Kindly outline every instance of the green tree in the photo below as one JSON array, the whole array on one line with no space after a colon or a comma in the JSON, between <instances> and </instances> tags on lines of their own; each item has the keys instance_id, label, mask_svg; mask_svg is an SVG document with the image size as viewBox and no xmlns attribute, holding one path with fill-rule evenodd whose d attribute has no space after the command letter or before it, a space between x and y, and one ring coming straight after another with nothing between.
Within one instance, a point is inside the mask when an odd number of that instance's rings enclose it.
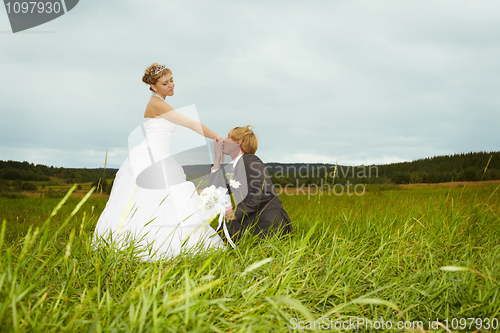
<instances>
[{"instance_id":1,"label":"green tree","mask_svg":"<svg viewBox=\"0 0 500 333\"><path fill-rule=\"evenodd\" d=\"M33 183L29 182L24 182L22 185L22 190L25 191L34 191L38 190L37 186Z\"/></svg>"},{"instance_id":2,"label":"green tree","mask_svg":"<svg viewBox=\"0 0 500 333\"><path fill-rule=\"evenodd\" d=\"M406 184L410 182L410 175L408 172L398 171L394 173L392 177L392 181L397 184Z\"/></svg>"}]
</instances>

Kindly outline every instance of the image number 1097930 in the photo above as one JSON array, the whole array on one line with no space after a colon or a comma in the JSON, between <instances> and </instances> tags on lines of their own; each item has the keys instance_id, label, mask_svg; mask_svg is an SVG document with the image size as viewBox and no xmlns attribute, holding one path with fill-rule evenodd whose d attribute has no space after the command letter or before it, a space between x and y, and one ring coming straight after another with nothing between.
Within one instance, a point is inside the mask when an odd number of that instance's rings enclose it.
<instances>
[{"instance_id":1,"label":"image number 1097930","mask_svg":"<svg viewBox=\"0 0 500 333\"><path fill-rule=\"evenodd\" d=\"M44 24L61 16L68 12L78 4L79 0L56 0L34 1L19 1L3 0L13 33L22 31Z\"/></svg>"}]
</instances>

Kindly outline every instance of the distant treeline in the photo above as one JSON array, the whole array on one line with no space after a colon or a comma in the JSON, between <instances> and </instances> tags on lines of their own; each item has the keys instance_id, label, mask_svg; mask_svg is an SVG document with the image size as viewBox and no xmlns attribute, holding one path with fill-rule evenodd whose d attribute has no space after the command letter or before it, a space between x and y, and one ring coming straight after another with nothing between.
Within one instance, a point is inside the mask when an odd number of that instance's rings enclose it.
<instances>
[{"instance_id":1,"label":"distant treeline","mask_svg":"<svg viewBox=\"0 0 500 333\"><path fill-rule=\"evenodd\" d=\"M473 153L466 153L421 159L410 162L397 163L379 166L380 174L390 179L395 183L432 183L456 181L469 181L496 180L500 179L500 152L475 152Z\"/></svg>"},{"instance_id":2,"label":"distant treeline","mask_svg":"<svg viewBox=\"0 0 500 333\"><path fill-rule=\"evenodd\" d=\"M68 183L82 183L91 182L103 177L104 169L102 168L89 169L85 168L68 168L48 166L26 162L10 161L4 161L0 160L0 179L7 180L36 181L50 181L52 177L56 177ZM105 178L109 179L113 179L118 169L106 169L105 174Z\"/></svg>"},{"instance_id":3,"label":"distant treeline","mask_svg":"<svg viewBox=\"0 0 500 333\"><path fill-rule=\"evenodd\" d=\"M347 166L337 165L337 170L335 174L335 184L356 184L360 183L367 184L393 183L397 184L420 183L433 183L459 181L500 180L500 152L475 152L433 157L417 160L410 162L405 162L382 165L355 166ZM291 185L298 186L313 184L319 185L326 184L332 184L335 167L335 164L323 164L317 163L313 164L297 163L293 164L269 163L267 166L274 184L281 186Z\"/></svg>"},{"instance_id":4,"label":"distant treeline","mask_svg":"<svg viewBox=\"0 0 500 333\"><path fill-rule=\"evenodd\" d=\"M337 165L334 183L339 184L372 184L393 183L397 184L420 183L432 183L458 181L500 180L500 152L472 152L459 154L434 157L405 162L382 165L354 166L347 166ZM47 181L52 177L56 177L70 183L102 182L104 172L103 168L88 169L53 167L25 162L7 161L0 161L0 180L43 181ZM336 164L306 163L285 164L281 163L268 163L267 166L274 184L278 186L300 186L332 184ZM184 169L187 175L198 175L207 173L211 170L209 165L197 165L193 166L185 166ZM110 180L115 178L117 169L106 169L104 179ZM104 187L109 182L105 180Z\"/></svg>"}]
</instances>

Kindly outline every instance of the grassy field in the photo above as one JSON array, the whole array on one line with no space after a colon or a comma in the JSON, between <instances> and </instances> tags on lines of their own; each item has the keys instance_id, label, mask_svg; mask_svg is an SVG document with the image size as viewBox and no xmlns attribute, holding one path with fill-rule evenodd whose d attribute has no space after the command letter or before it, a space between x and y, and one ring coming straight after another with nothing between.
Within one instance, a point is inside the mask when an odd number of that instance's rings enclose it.
<instances>
[{"instance_id":1,"label":"grassy field","mask_svg":"<svg viewBox=\"0 0 500 333\"><path fill-rule=\"evenodd\" d=\"M256 245L248 238L235 249L183 256L155 263L142 262L136 259L131 249L116 253L105 246L94 252L91 246L92 231L107 197L68 198L61 207L59 199L31 197L21 198L0 197L0 218L3 222L0 238L0 332L289 332L328 329L335 331L407 331L424 332L500 331L500 190L498 182L426 186L371 186L364 195L281 195L281 199L293 222L294 232L291 237L269 240Z\"/></svg>"}]
</instances>

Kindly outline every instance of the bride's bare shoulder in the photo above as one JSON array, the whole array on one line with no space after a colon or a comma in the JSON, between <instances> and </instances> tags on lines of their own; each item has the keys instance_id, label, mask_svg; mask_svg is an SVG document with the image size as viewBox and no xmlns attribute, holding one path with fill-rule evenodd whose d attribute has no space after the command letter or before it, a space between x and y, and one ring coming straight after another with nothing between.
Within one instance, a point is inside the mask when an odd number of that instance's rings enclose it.
<instances>
[{"instance_id":1,"label":"bride's bare shoulder","mask_svg":"<svg viewBox=\"0 0 500 333\"><path fill-rule=\"evenodd\" d=\"M169 105L169 104L157 97L153 96L152 96L146 107L146 109L144 115L145 118L154 118L160 116L165 113L174 110L174 108Z\"/></svg>"}]
</instances>

